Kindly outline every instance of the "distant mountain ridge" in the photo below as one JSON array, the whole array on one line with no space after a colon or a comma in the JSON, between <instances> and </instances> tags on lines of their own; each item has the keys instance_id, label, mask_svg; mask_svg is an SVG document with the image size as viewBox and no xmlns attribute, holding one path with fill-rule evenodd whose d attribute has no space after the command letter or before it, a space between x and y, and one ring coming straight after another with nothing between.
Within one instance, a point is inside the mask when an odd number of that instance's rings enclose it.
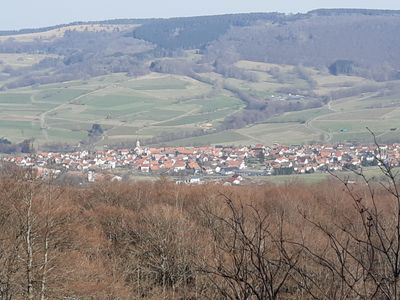
<instances>
[{"instance_id":1,"label":"distant mountain ridge","mask_svg":"<svg viewBox=\"0 0 400 300\"><path fill-rule=\"evenodd\" d=\"M374 15L386 15L384 16L391 15L400 15L400 10L395 10L373 9L363 9L355 8L351 9L347 8L339 8L335 9L319 9L313 10L308 12L307 15L318 15L322 16L337 15L339 15L358 14L371 16Z\"/></svg>"},{"instance_id":2,"label":"distant mountain ridge","mask_svg":"<svg viewBox=\"0 0 400 300\"><path fill-rule=\"evenodd\" d=\"M50 26L35 28L27 28L16 30L0 30L0 36L7 36L27 34L44 32L61 28L69 26L86 25L92 25L96 24L107 25L127 25L144 24L147 22L151 22L157 19L153 18L147 19L114 19L99 21L78 21L69 23L61 24Z\"/></svg>"},{"instance_id":3,"label":"distant mountain ridge","mask_svg":"<svg viewBox=\"0 0 400 300\"><path fill-rule=\"evenodd\" d=\"M43 32L60 28L67 26L100 24L111 25L120 24L118 25L127 24L161 23L171 21L173 22L179 20L191 20L203 18L206 19L211 19L217 17L229 18L248 15L262 19L265 17L269 17L272 15L278 15L281 17L288 19L293 19L293 16L300 18L312 15L326 16L339 15L359 14L372 16L381 15L400 15L400 10L370 9L365 9L355 8L351 9L345 8L336 8L334 9L318 9L312 10L306 13L287 14L276 12L267 12L227 14L219 15L198 16L190 17L155 18L134 18L112 19L97 21L79 21L43 27L33 28L25 28L13 30L0 30L0 36L4 36L26 34Z\"/></svg>"}]
</instances>

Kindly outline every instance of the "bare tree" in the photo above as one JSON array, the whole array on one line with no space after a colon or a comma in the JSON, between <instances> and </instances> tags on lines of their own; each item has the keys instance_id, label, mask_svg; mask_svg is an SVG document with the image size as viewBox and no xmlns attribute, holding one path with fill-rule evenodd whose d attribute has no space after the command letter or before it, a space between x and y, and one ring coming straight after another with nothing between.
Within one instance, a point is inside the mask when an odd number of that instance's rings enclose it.
<instances>
[{"instance_id":1,"label":"bare tree","mask_svg":"<svg viewBox=\"0 0 400 300\"><path fill-rule=\"evenodd\" d=\"M216 213L208 208L202 210L208 222L208 226L212 239L210 258L205 261L201 269L209 278L222 296L227 299L278 299L279 295L289 291L292 271L297 264L302 251L289 246L284 233L284 213L273 217L261 212L255 207L251 205L236 204L228 197L224 195L227 211L223 213Z\"/></svg>"},{"instance_id":2,"label":"bare tree","mask_svg":"<svg viewBox=\"0 0 400 300\"><path fill-rule=\"evenodd\" d=\"M375 157L383 176L377 183L373 178L369 178L360 170L355 172L362 185L353 183L349 178L343 178L333 174L343 185L348 196L352 203L353 210L346 213L333 224L328 224L321 220L317 220L303 212L303 216L316 231L326 246L320 247L304 240L297 244L302 246L308 255L309 261L317 264L312 267L308 266L299 272L302 277L304 289L316 299L400 299L400 195L398 177L398 173L387 160L383 148L379 145L373 132L370 131L373 136L376 147ZM315 270L322 271L327 274L325 282L321 278L315 279L317 274ZM325 285L329 281L329 288Z\"/></svg>"}]
</instances>

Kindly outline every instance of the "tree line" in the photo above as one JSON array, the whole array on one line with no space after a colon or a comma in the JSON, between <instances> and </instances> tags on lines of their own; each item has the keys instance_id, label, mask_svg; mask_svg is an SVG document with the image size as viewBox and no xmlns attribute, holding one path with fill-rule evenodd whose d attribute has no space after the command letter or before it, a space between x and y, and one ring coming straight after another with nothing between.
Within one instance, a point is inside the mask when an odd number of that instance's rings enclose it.
<instances>
[{"instance_id":1,"label":"tree line","mask_svg":"<svg viewBox=\"0 0 400 300\"><path fill-rule=\"evenodd\" d=\"M27 139L19 143L14 143L7 139L8 138L1 137L0 140L0 153L10 154L15 153L31 153L34 151L33 146L33 140L31 139Z\"/></svg>"}]
</instances>

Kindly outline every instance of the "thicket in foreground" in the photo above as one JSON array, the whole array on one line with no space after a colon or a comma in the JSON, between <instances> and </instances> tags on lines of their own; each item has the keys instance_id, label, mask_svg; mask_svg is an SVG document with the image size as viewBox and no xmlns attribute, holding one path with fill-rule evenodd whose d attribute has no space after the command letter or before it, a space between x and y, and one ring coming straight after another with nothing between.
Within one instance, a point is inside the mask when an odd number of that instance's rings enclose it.
<instances>
[{"instance_id":1,"label":"thicket in foreground","mask_svg":"<svg viewBox=\"0 0 400 300\"><path fill-rule=\"evenodd\" d=\"M211 185L193 187L176 185L167 181L132 183L101 183L79 188L59 185L35 179L30 172L18 170L0 176L0 299L273 299L399 299L400 253L400 196L395 171L380 160L383 177L379 182L373 182L360 174L361 182L354 184L340 178L316 185L306 185L293 182L282 186L271 185L240 187L227 187Z\"/></svg>"}]
</instances>

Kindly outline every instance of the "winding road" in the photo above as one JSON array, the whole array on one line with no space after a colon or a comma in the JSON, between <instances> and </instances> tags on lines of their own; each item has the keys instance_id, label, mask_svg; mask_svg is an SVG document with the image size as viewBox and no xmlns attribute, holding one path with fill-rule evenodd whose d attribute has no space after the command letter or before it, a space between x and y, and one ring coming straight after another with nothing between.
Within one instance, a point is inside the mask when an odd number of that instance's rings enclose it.
<instances>
[{"instance_id":1,"label":"winding road","mask_svg":"<svg viewBox=\"0 0 400 300\"><path fill-rule=\"evenodd\" d=\"M320 128L314 127L313 122L317 121L326 117L341 113L341 111L336 109L332 107L332 104L333 100L330 100L327 104L327 108L333 112L331 113L325 114L317 116L306 121L305 124L306 127L316 132L324 135L324 141L327 142L331 142L333 137L333 133L329 131L324 130ZM372 93L358 99L362 101L363 100L371 98L376 96L378 94L376 93ZM348 101L347 97L346 99L340 99L334 101L337 105L338 103Z\"/></svg>"}]
</instances>

